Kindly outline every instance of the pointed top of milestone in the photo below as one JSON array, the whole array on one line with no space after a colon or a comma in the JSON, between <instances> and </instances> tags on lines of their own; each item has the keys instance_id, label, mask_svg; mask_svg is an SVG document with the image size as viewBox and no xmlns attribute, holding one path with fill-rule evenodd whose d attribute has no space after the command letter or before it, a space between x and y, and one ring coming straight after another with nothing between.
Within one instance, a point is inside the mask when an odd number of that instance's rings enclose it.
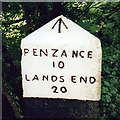
<instances>
[{"instance_id":1,"label":"pointed top of milestone","mask_svg":"<svg viewBox=\"0 0 120 120\"><path fill-rule=\"evenodd\" d=\"M34 41L38 42L44 39L45 39L46 42L49 42L50 40L51 37L53 42L55 40L59 37L59 39L66 40L64 41L69 40L70 42L70 40L75 42L76 41L82 42L93 40L99 39L93 35L74 22L67 18L62 15L60 15L44 25L27 36L22 40L26 40L24 41L28 42L26 41L27 39L29 43L31 41L29 40L36 42Z\"/></svg>"},{"instance_id":2,"label":"pointed top of milestone","mask_svg":"<svg viewBox=\"0 0 120 120\"><path fill-rule=\"evenodd\" d=\"M64 16L62 14L60 17L53 26L52 28L53 30L56 25L58 22L59 27L58 25L58 33L61 33L61 24L63 23L64 26L67 30L68 28L62 19Z\"/></svg>"},{"instance_id":3,"label":"pointed top of milestone","mask_svg":"<svg viewBox=\"0 0 120 120\"><path fill-rule=\"evenodd\" d=\"M62 18L65 16L61 15L59 16Z\"/></svg>"}]
</instances>

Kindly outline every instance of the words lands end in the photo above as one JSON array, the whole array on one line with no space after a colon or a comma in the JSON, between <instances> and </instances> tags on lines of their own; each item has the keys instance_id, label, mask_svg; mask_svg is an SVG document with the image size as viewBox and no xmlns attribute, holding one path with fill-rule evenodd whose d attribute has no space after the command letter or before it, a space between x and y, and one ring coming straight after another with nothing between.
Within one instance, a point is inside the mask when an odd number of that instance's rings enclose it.
<instances>
[{"instance_id":1,"label":"words lands end","mask_svg":"<svg viewBox=\"0 0 120 120\"><path fill-rule=\"evenodd\" d=\"M23 39L21 44L22 54L21 67L22 65L22 79L23 93L23 97L29 97L52 98L62 98L69 99L88 100L92 100L96 101L100 100L101 88L101 66L102 54L100 41L94 36L76 24L62 16L59 16L48 23ZM57 22L60 18L63 22L63 24L59 24L57 28Z\"/></svg>"}]
</instances>

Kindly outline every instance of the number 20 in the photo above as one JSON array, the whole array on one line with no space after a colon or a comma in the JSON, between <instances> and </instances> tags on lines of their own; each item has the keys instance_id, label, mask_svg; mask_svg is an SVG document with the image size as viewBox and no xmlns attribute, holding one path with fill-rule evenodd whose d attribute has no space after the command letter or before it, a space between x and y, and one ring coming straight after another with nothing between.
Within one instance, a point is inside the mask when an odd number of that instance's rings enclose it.
<instances>
[{"instance_id":1,"label":"number 20","mask_svg":"<svg viewBox=\"0 0 120 120\"><path fill-rule=\"evenodd\" d=\"M66 93L67 91L66 86L65 88L64 86L60 88L60 90L62 93ZM51 89L53 89L53 93L58 93L57 88L56 86L52 86Z\"/></svg>"}]
</instances>

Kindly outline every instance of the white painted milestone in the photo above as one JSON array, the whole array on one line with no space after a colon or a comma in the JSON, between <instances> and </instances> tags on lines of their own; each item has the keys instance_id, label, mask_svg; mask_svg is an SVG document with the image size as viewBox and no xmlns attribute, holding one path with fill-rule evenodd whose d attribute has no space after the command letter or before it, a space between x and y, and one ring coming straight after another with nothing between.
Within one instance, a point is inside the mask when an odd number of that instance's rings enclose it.
<instances>
[{"instance_id":1,"label":"white painted milestone","mask_svg":"<svg viewBox=\"0 0 120 120\"><path fill-rule=\"evenodd\" d=\"M87 100L98 101L101 97L101 69L102 53L100 40L79 26L75 23L63 16L59 16L37 30L30 34L22 40L21 44L22 54L21 66L22 70L22 81L23 93L23 97L56 98L70 99Z\"/></svg>"}]
</instances>

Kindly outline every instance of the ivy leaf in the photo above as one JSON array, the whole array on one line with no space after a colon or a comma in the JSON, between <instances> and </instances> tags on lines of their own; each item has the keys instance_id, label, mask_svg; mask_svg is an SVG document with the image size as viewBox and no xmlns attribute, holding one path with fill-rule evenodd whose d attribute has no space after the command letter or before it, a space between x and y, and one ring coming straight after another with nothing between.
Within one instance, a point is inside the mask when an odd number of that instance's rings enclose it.
<instances>
[{"instance_id":1,"label":"ivy leaf","mask_svg":"<svg viewBox=\"0 0 120 120\"><path fill-rule=\"evenodd\" d=\"M116 75L116 71L114 71L113 70L112 75Z\"/></svg>"},{"instance_id":2,"label":"ivy leaf","mask_svg":"<svg viewBox=\"0 0 120 120\"><path fill-rule=\"evenodd\" d=\"M116 94L117 92L115 89L109 92L113 93L111 94Z\"/></svg>"},{"instance_id":3,"label":"ivy leaf","mask_svg":"<svg viewBox=\"0 0 120 120\"><path fill-rule=\"evenodd\" d=\"M114 17L114 20L119 21L119 16L117 15L112 16Z\"/></svg>"},{"instance_id":4,"label":"ivy leaf","mask_svg":"<svg viewBox=\"0 0 120 120\"><path fill-rule=\"evenodd\" d=\"M105 81L104 80L104 84L107 86L110 86L109 82Z\"/></svg>"},{"instance_id":5,"label":"ivy leaf","mask_svg":"<svg viewBox=\"0 0 120 120\"><path fill-rule=\"evenodd\" d=\"M106 97L106 101L109 102L111 102L111 96L107 95L104 97Z\"/></svg>"},{"instance_id":6,"label":"ivy leaf","mask_svg":"<svg viewBox=\"0 0 120 120\"><path fill-rule=\"evenodd\" d=\"M116 100L119 101L120 101L120 95L118 93L116 96Z\"/></svg>"},{"instance_id":7,"label":"ivy leaf","mask_svg":"<svg viewBox=\"0 0 120 120\"><path fill-rule=\"evenodd\" d=\"M110 68L108 67L103 69L106 71L104 72L108 72L106 73L110 74Z\"/></svg>"},{"instance_id":8,"label":"ivy leaf","mask_svg":"<svg viewBox=\"0 0 120 120\"><path fill-rule=\"evenodd\" d=\"M108 28L112 28L113 27L115 23L113 22L114 23L109 23L105 26Z\"/></svg>"},{"instance_id":9,"label":"ivy leaf","mask_svg":"<svg viewBox=\"0 0 120 120\"><path fill-rule=\"evenodd\" d=\"M107 87L103 87L102 90L103 93L107 93L109 91Z\"/></svg>"},{"instance_id":10,"label":"ivy leaf","mask_svg":"<svg viewBox=\"0 0 120 120\"><path fill-rule=\"evenodd\" d=\"M116 112L114 111L115 112L111 112L112 117L113 116L116 116Z\"/></svg>"}]
</instances>

